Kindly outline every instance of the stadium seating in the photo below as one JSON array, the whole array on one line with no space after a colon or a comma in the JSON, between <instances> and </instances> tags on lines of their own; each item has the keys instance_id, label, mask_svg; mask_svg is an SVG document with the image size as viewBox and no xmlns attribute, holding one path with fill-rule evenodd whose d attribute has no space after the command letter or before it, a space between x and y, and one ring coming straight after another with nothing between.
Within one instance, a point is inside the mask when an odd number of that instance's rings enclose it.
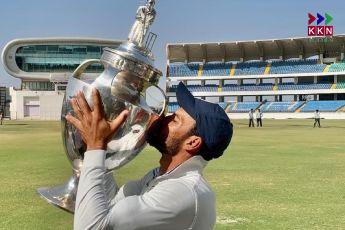
<instances>
[{"instance_id":1,"label":"stadium seating","mask_svg":"<svg viewBox=\"0 0 345 230\"><path fill-rule=\"evenodd\" d=\"M188 64L171 64L169 68L169 76L171 77L192 76L196 76L198 75L199 65L198 63L192 63Z\"/></svg>"},{"instance_id":2,"label":"stadium seating","mask_svg":"<svg viewBox=\"0 0 345 230\"><path fill-rule=\"evenodd\" d=\"M227 84L222 87L222 91L224 92L235 91L269 91L273 90L273 84L267 83L266 83L258 85L252 84L237 85L233 84ZM306 83L299 84L289 83L282 83L284 84L279 84L277 90L308 90L327 89L331 89L332 85L331 83L320 83L316 84ZM187 88L192 92L218 92L219 85L213 84L211 85L207 85L203 86L199 85L188 85ZM345 88L345 83L338 83L336 87L340 89ZM173 86L169 88L170 93L171 92L176 92L176 90L177 86Z\"/></svg>"},{"instance_id":3,"label":"stadium seating","mask_svg":"<svg viewBox=\"0 0 345 230\"><path fill-rule=\"evenodd\" d=\"M264 103L266 104L262 106L261 109L262 112L294 112L306 102L300 101L302 102L270 102Z\"/></svg>"},{"instance_id":4,"label":"stadium seating","mask_svg":"<svg viewBox=\"0 0 345 230\"><path fill-rule=\"evenodd\" d=\"M345 89L345 82L339 82L338 84L337 82L336 89Z\"/></svg>"},{"instance_id":5,"label":"stadium seating","mask_svg":"<svg viewBox=\"0 0 345 230\"><path fill-rule=\"evenodd\" d=\"M229 107L228 108L228 112L248 112L252 109L256 109L260 106L261 102L239 102L235 103L230 103Z\"/></svg>"},{"instance_id":6,"label":"stadium seating","mask_svg":"<svg viewBox=\"0 0 345 230\"><path fill-rule=\"evenodd\" d=\"M276 61L272 61L270 68L269 74L280 74L303 73L314 73L323 72L326 66L325 64L318 64L318 59L311 59L307 60L298 60ZM269 62L259 61L251 61L249 62L242 62L236 63L236 67L233 75L261 75L265 74L265 70ZM229 76L234 63L223 63L217 62L219 63L207 63L203 65L202 76ZM169 68L170 77L189 76L198 76L198 72L200 67L200 63L192 63L186 64L171 64ZM330 66L328 71L330 72L345 71L345 63L335 63Z\"/></svg>"},{"instance_id":7,"label":"stadium seating","mask_svg":"<svg viewBox=\"0 0 345 230\"><path fill-rule=\"evenodd\" d=\"M170 104L169 102L168 109L168 113L172 113L176 112L176 109L177 111L180 107L177 102L171 102ZM219 102L218 104L221 108L225 110L228 104L229 103L223 102Z\"/></svg>"},{"instance_id":8,"label":"stadium seating","mask_svg":"<svg viewBox=\"0 0 345 230\"><path fill-rule=\"evenodd\" d=\"M171 102L173 103L169 103L168 108L168 113L173 113L180 108L177 102Z\"/></svg>"},{"instance_id":9,"label":"stadium seating","mask_svg":"<svg viewBox=\"0 0 345 230\"><path fill-rule=\"evenodd\" d=\"M327 83L313 84L307 83L297 84L289 83L285 83L283 84L279 84L278 86L278 90L307 90L324 89L331 89L332 85L331 83Z\"/></svg>"},{"instance_id":10,"label":"stadium seating","mask_svg":"<svg viewBox=\"0 0 345 230\"><path fill-rule=\"evenodd\" d=\"M321 112L335 112L340 109L344 107L345 109L345 101L306 101L308 102L302 101L293 101L291 102L267 102L261 106L262 102L233 102L229 103L223 102L218 103L222 108L228 112L232 113L243 112L248 112L252 109L256 110L256 109L260 108L262 112L294 112L301 107L301 112L314 112L317 108ZM168 112L173 113L180 108L177 102L173 102L168 104Z\"/></svg>"},{"instance_id":11,"label":"stadium seating","mask_svg":"<svg viewBox=\"0 0 345 230\"><path fill-rule=\"evenodd\" d=\"M230 74L230 70L232 66L232 63L206 63L203 67L203 76L229 76Z\"/></svg>"},{"instance_id":12,"label":"stadium seating","mask_svg":"<svg viewBox=\"0 0 345 230\"><path fill-rule=\"evenodd\" d=\"M345 63L335 63L331 65L330 66L328 72L338 72L345 71Z\"/></svg>"},{"instance_id":13,"label":"stadium seating","mask_svg":"<svg viewBox=\"0 0 345 230\"><path fill-rule=\"evenodd\" d=\"M326 66L327 65L321 64L317 64L317 60L316 59L313 59L309 60L298 60L278 61L273 61L271 64L270 70L270 74L281 74L300 73L312 73L323 72L323 71Z\"/></svg>"},{"instance_id":14,"label":"stadium seating","mask_svg":"<svg viewBox=\"0 0 345 230\"><path fill-rule=\"evenodd\" d=\"M334 112L341 108L345 106L345 101L308 101L305 105L301 110L301 112L313 112L318 109L321 112Z\"/></svg>"},{"instance_id":15,"label":"stadium seating","mask_svg":"<svg viewBox=\"0 0 345 230\"><path fill-rule=\"evenodd\" d=\"M259 85L251 84L246 84L244 85L239 86L237 85L225 85L222 87L222 91L269 91L273 89L273 85L271 84L263 84Z\"/></svg>"},{"instance_id":16,"label":"stadium seating","mask_svg":"<svg viewBox=\"0 0 345 230\"><path fill-rule=\"evenodd\" d=\"M203 86L199 85L187 85L188 90L191 92L217 92L218 90L218 85L207 85ZM178 85L173 85L175 86L170 87L169 91L172 92L176 92L177 86Z\"/></svg>"},{"instance_id":17,"label":"stadium seating","mask_svg":"<svg viewBox=\"0 0 345 230\"><path fill-rule=\"evenodd\" d=\"M228 104L229 103L223 102L221 102L217 104L221 107L221 108L225 110Z\"/></svg>"},{"instance_id":18,"label":"stadium seating","mask_svg":"<svg viewBox=\"0 0 345 230\"><path fill-rule=\"evenodd\" d=\"M235 73L235 75L260 75L264 74L267 63L265 62L239 62L241 63L237 63Z\"/></svg>"}]
</instances>

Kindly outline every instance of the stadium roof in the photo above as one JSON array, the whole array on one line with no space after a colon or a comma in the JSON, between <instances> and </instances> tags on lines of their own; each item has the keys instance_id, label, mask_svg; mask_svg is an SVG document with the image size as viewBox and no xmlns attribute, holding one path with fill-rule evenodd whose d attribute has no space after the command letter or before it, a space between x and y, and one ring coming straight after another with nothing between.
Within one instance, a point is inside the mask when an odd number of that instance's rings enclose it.
<instances>
[{"instance_id":1,"label":"stadium roof","mask_svg":"<svg viewBox=\"0 0 345 230\"><path fill-rule=\"evenodd\" d=\"M72 38L68 37L54 37L50 38L37 38L17 39L10 41L4 48L2 54L2 60L4 68L11 76L27 80L50 80L52 77L52 75L56 75L58 77L65 78L71 74L66 72L62 73L33 72L26 72L20 69L17 64L16 59L16 53L19 48L26 46L63 45L71 45L110 46L118 46L124 41L118 40L114 40L97 38L77 37ZM49 56L50 54L48 53L43 55Z\"/></svg>"},{"instance_id":2,"label":"stadium roof","mask_svg":"<svg viewBox=\"0 0 345 230\"><path fill-rule=\"evenodd\" d=\"M170 62L193 62L238 61L258 60L281 59L299 58L301 54L302 58L306 58L321 54L324 54L324 57L340 57L345 51L345 34L342 34L327 38L309 37L296 38L278 39L243 41L208 43L189 43L167 44L167 57Z\"/></svg>"}]
</instances>

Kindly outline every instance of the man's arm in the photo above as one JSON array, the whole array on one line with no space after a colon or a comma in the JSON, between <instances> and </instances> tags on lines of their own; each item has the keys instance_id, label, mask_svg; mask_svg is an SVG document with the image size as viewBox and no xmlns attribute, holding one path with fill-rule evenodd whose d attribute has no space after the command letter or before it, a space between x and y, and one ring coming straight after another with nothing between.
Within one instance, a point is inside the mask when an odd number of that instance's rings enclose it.
<instances>
[{"instance_id":1,"label":"man's arm","mask_svg":"<svg viewBox=\"0 0 345 230\"><path fill-rule=\"evenodd\" d=\"M142 196L140 193L141 188L136 189L136 185L140 187L140 181L133 184L129 184L129 188L122 187L121 198L117 194L116 202L109 202L104 186L106 169L104 164L105 160L105 151L94 150L86 152L83 166L81 170L81 175L78 188L74 221L74 229L103 229L107 228L123 230L136 229L187 229L192 223L195 213L196 203L193 191L186 186L176 181L163 182L147 191Z\"/></svg>"}]
</instances>

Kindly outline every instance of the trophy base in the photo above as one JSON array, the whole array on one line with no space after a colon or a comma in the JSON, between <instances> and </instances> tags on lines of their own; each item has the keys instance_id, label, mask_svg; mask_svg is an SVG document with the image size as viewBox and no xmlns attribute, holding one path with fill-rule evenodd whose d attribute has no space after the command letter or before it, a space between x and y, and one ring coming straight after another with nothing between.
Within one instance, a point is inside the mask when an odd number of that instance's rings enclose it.
<instances>
[{"instance_id":1,"label":"trophy base","mask_svg":"<svg viewBox=\"0 0 345 230\"><path fill-rule=\"evenodd\" d=\"M70 178L68 182L63 185L50 188L41 188L37 189L38 194L49 203L55 206L73 214L75 209L75 203L77 190L79 179L78 174L76 174L74 170L73 172L74 172L72 177Z\"/></svg>"}]
</instances>

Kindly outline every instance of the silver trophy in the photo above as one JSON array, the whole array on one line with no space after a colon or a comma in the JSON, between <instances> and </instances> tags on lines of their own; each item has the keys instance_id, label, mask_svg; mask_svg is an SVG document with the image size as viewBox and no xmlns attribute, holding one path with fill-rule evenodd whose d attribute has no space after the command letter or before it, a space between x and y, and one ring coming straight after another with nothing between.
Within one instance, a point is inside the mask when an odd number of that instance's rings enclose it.
<instances>
[{"instance_id":1,"label":"silver trophy","mask_svg":"<svg viewBox=\"0 0 345 230\"><path fill-rule=\"evenodd\" d=\"M98 89L102 98L105 114L107 119L111 120L118 116L125 108L130 111L129 115L125 123L121 128L111 139L107 146L106 155L106 166L108 170L105 187L110 200L114 197L116 189L110 187L115 183L110 183L113 179L111 175L112 171L124 165L133 159L145 146L145 133L150 119L155 115L159 115L165 111L166 107L166 98L163 90L157 86L159 79L162 75L161 71L153 67L154 60L151 50L157 36L152 33L148 33L149 29L155 18L156 12L154 8L155 0L148 0L145 6L140 6L137 12L136 20L131 30L127 41L116 49L105 48L101 59L86 60L78 67L69 79L63 104L62 109L61 123L62 127L62 136L66 154L72 165L73 170L73 174L69 181L65 184L60 186L49 188L41 188L37 190L42 197L50 203L69 212L73 213L75 208L75 202L80 172L81 167L83 163L83 156L86 150L86 146L81 137L80 133L70 124L66 121L65 116L69 113L74 113L69 101L76 95L78 91L82 91L90 106L92 107L91 93L93 88ZM96 64L100 64L104 66L104 71L91 83L84 80L85 72L88 67ZM148 105L147 98L150 89L156 89L155 100L160 97L159 105L154 107Z\"/></svg>"}]
</instances>

